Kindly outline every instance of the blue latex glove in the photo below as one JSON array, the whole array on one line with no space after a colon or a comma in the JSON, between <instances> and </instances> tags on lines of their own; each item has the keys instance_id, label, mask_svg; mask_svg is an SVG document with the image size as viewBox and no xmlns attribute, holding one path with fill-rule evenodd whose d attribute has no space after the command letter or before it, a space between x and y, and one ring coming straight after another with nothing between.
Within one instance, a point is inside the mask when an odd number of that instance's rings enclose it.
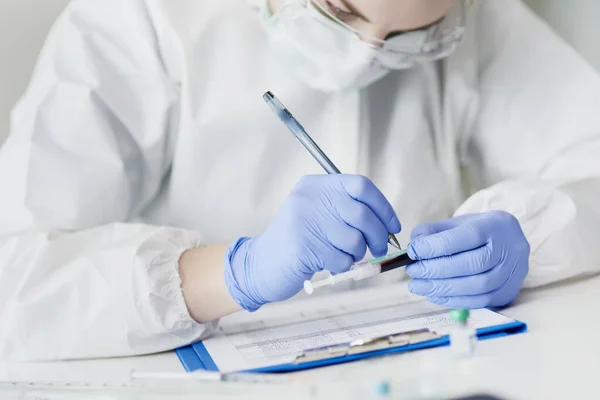
<instances>
[{"instance_id":1,"label":"blue latex glove","mask_svg":"<svg viewBox=\"0 0 600 400\"><path fill-rule=\"evenodd\" d=\"M406 268L406 273L414 279L409 283L409 290L413 293L427 297L430 302L454 308L482 308L490 306L503 306L513 301L517 296L529 269L530 246L517 219L509 213L497 211L463 216L445 221L420 225L412 233L413 239L408 248L408 254L412 259L420 261Z\"/></svg>"},{"instance_id":2,"label":"blue latex glove","mask_svg":"<svg viewBox=\"0 0 600 400\"><path fill-rule=\"evenodd\" d=\"M344 175L317 175L302 178L285 202L266 231L255 238L241 238L231 245L226 255L225 281L229 291L234 300L246 310L253 311L266 303L285 300L296 294L302 289L304 280L311 279L316 272L326 269L334 273L347 272L353 264L365 257L367 245L374 256L381 256L387 253L388 232L399 233L401 225L391 205L371 181L362 176Z\"/></svg>"}]
</instances>

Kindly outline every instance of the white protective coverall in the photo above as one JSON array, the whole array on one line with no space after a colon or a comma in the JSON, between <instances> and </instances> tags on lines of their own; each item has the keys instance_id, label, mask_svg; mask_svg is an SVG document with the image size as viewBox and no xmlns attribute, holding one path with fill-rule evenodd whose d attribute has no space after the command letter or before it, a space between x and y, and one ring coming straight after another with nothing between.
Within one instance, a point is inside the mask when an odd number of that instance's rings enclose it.
<instances>
[{"instance_id":1,"label":"white protective coverall","mask_svg":"<svg viewBox=\"0 0 600 400\"><path fill-rule=\"evenodd\" d=\"M42 52L31 84L12 114L12 134L0 154L0 358L19 360L64 359L132 355L173 349L209 334L212 326L197 324L188 313L180 286L177 261L185 249L256 235L263 231L301 175L323 172L262 101L262 93L271 89L294 113L342 171L369 176L392 203L405 229L398 239L407 244L411 230L418 222L442 220L457 214L502 210L513 213L520 221L532 249L527 287L536 286L600 270L600 78L585 61L518 0L477 2L469 11L466 40L451 57L413 70L396 71L366 89L329 94L313 91L294 78L270 51L257 7L243 0L73 0L56 23Z\"/></svg>"}]
</instances>

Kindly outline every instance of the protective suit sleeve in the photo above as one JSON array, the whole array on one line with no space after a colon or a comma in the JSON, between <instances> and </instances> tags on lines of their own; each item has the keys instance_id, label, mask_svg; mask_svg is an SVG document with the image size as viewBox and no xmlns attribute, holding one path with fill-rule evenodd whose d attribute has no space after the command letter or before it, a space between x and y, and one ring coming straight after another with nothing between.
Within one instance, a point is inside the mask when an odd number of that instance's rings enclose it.
<instances>
[{"instance_id":1,"label":"protective suit sleeve","mask_svg":"<svg viewBox=\"0 0 600 400\"><path fill-rule=\"evenodd\" d=\"M519 0L483 2L478 9L478 19L480 70L480 110L470 143L468 169L478 180L479 186L488 188L476 193L457 211L457 215L495 210L508 211L518 218L531 246L530 271L525 283L526 287L539 286L568 278L597 272L600 268L600 247L596 244L600 233L600 98L600 77L591 66Z\"/></svg>"},{"instance_id":2,"label":"protective suit sleeve","mask_svg":"<svg viewBox=\"0 0 600 400\"><path fill-rule=\"evenodd\" d=\"M124 223L133 219L157 194L170 163L168 125L178 97L174 86L164 73L153 30L142 1L101 1L78 0L71 3L55 25L44 48L28 90L13 112L11 135L0 154L0 186L2 190L0 215L0 358L14 360L41 360L120 356L165 351L198 339L211 328L197 323L189 316L181 289L178 262L183 251L200 245L197 233L170 228Z\"/></svg>"}]
</instances>

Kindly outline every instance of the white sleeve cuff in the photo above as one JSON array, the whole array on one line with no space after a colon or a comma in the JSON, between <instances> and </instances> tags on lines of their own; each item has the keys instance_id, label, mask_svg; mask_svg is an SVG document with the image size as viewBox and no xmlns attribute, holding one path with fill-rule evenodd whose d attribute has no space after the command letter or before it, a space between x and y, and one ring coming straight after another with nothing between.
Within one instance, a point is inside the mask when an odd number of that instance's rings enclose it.
<instances>
[{"instance_id":1,"label":"white sleeve cuff","mask_svg":"<svg viewBox=\"0 0 600 400\"><path fill-rule=\"evenodd\" d=\"M191 317L184 298L179 271L179 259L186 250L201 247L199 236L194 232L170 228L160 228L143 242L136 255L141 262L147 269L147 293L137 293L133 295L149 296L145 299L141 298L136 301L141 316L143 315L146 322L151 321L151 326L146 328L155 329L158 335L153 339L159 342L163 339L172 343L165 347L171 347L185 345L198 340L212 333L217 324L217 320L208 324L199 324ZM140 333L148 338L148 331ZM154 342L153 347L163 347Z\"/></svg>"}]
</instances>

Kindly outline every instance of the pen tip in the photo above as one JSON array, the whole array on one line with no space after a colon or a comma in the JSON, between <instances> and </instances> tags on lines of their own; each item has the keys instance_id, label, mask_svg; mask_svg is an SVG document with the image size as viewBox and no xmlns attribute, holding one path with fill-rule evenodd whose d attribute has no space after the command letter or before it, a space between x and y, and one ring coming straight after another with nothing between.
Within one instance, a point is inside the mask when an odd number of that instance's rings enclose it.
<instances>
[{"instance_id":1,"label":"pen tip","mask_svg":"<svg viewBox=\"0 0 600 400\"><path fill-rule=\"evenodd\" d=\"M274 97L275 96L271 93L273 92L268 91L263 95L263 99L266 100L272 100Z\"/></svg>"},{"instance_id":2,"label":"pen tip","mask_svg":"<svg viewBox=\"0 0 600 400\"><path fill-rule=\"evenodd\" d=\"M400 246L399 242L395 236L396 235L394 235L390 233L388 236L388 241L391 245L399 250L402 250L402 247Z\"/></svg>"}]
</instances>

